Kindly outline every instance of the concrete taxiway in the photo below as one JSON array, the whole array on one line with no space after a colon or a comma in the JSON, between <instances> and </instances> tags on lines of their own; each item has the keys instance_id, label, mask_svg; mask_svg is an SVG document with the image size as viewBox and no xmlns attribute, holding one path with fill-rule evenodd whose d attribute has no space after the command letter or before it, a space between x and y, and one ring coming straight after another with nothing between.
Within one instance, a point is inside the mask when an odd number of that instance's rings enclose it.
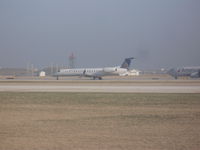
<instances>
[{"instance_id":1,"label":"concrete taxiway","mask_svg":"<svg viewBox=\"0 0 200 150\"><path fill-rule=\"evenodd\" d=\"M175 80L169 81L155 81L149 80L151 81L47 81L8 81L10 82L4 81L0 81L0 91L9 92L102 92L106 92L129 93L200 93L200 82L199 80L193 81L180 80L176 81Z\"/></svg>"}]
</instances>

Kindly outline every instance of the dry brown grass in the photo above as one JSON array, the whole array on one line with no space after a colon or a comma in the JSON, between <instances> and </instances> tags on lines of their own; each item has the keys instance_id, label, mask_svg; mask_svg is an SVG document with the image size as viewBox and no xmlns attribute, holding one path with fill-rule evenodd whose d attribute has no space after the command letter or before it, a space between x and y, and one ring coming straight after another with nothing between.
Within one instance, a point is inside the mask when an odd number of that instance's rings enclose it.
<instances>
[{"instance_id":1,"label":"dry brown grass","mask_svg":"<svg viewBox=\"0 0 200 150\"><path fill-rule=\"evenodd\" d=\"M88 150L103 149L150 150L181 150L186 149L191 150L196 150L200 149L200 94L126 94L82 93L22 93L0 92L0 150L50 150L83 149Z\"/></svg>"}]
</instances>

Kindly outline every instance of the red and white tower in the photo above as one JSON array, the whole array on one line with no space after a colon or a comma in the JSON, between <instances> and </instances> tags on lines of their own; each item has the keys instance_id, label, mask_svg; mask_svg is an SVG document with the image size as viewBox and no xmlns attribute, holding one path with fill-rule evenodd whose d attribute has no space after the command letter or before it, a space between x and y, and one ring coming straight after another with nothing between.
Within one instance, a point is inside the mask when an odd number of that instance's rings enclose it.
<instances>
[{"instance_id":1,"label":"red and white tower","mask_svg":"<svg viewBox=\"0 0 200 150\"><path fill-rule=\"evenodd\" d=\"M71 55L69 57L69 67L71 68L75 68L75 57L73 53L71 53Z\"/></svg>"}]
</instances>

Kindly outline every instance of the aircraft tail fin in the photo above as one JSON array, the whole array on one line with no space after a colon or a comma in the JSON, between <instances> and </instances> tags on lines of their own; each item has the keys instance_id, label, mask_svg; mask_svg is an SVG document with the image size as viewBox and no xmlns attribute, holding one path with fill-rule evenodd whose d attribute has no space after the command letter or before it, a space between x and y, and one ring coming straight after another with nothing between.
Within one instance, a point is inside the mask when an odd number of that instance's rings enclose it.
<instances>
[{"instance_id":1,"label":"aircraft tail fin","mask_svg":"<svg viewBox=\"0 0 200 150\"><path fill-rule=\"evenodd\" d=\"M129 58L125 58L125 59L120 68L124 68L129 69L130 63L131 65L131 60L136 58L131 57Z\"/></svg>"}]
</instances>

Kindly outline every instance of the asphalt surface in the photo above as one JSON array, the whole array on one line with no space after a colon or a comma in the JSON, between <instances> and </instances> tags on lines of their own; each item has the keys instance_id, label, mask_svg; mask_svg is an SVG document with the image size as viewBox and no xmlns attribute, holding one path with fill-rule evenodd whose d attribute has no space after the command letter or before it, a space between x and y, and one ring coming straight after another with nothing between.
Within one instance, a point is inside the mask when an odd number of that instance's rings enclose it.
<instances>
[{"instance_id":1,"label":"asphalt surface","mask_svg":"<svg viewBox=\"0 0 200 150\"><path fill-rule=\"evenodd\" d=\"M200 93L200 82L198 81L171 81L173 82L165 81L156 81L130 82L120 82L116 81L112 82L105 81L91 82L93 81L87 82L82 82L78 81L74 82L67 82L55 81L51 82L33 81L13 81L9 82L0 82L0 91L9 92L106 92L127 93Z\"/></svg>"}]
</instances>

